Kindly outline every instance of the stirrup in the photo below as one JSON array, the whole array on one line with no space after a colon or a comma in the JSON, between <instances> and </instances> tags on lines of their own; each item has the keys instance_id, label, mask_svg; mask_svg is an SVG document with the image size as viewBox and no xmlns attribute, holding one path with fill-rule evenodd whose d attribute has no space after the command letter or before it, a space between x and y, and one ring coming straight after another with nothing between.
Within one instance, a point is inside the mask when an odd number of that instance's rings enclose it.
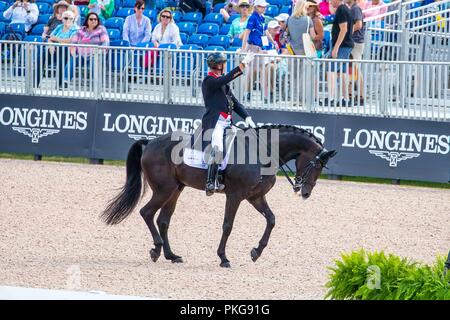
<instances>
[{"instance_id":1,"label":"stirrup","mask_svg":"<svg viewBox=\"0 0 450 320\"><path fill-rule=\"evenodd\" d=\"M213 183L207 183L205 187L205 191L207 196L209 196L213 195L215 191L215 187Z\"/></svg>"}]
</instances>

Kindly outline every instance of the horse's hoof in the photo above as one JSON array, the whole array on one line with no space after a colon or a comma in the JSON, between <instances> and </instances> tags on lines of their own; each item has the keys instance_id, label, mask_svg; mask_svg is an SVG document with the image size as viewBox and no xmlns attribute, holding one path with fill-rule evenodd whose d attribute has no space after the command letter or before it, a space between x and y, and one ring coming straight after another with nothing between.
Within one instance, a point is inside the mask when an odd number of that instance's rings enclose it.
<instances>
[{"instance_id":1,"label":"horse's hoof","mask_svg":"<svg viewBox=\"0 0 450 320\"><path fill-rule=\"evenodd\" d=\"M222 262L220 263L220 267L225 268L230 268L231 266L230 262L228 261L224 262Z\"/></svg>"},{"instance_id":2,"label":"horse's hoof","mask_svg":"<svg viewBox=\"0 0 450 320\"><path fill-rule=\"evenodd\" d=\"M150 255L151 259L153 262L157 262L158 258L159 258L160 254L157 253L155 249L151 249L150 251Z\"/></svg>"},{"instance_id":3,"label":"horse's hoof","mask_svg":"<svg viewBox=\"0 0 450 320\"><path fill-rule=\"evenodd\" d=\"M182 257L177 257L171 260L173 264L174 263L183 263L183 261Z\"/></svg>"},{"instance_id":4,"label":"horse's hoof","mask_svg":"<svg viewBox=\"0 0 450 320\"><path fill-rule=\"evenodd\" d=\"M256 261L259 257L260 255L258 254L256 249L254 247L251 251L251 258L253 262L257 262Z\"/></svg>"}]
</instances>

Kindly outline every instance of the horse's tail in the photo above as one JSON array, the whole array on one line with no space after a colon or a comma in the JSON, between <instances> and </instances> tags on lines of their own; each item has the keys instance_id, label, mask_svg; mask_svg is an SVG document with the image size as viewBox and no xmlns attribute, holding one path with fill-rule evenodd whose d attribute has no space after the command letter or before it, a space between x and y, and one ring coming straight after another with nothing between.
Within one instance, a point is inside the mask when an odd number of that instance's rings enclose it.
<instances>
[{"instance_id":1,"label":"horse's tail","mask_svg":"<svg viewBox=\"0 0 450 320\"><path fill-rule=\"evenodd\" d=\"M102 220L107 224L111 225L120 223L122 221L131 213L136 206L141 196L142 182L141 174L142 170L141 165L141 159L143 151L142 149L142 145L147 145L148 140L139 140L132 145L128 153L126 164L126 181L119 194L108 203L107 207L101 215Z\"/></svg>"}]
</instances>

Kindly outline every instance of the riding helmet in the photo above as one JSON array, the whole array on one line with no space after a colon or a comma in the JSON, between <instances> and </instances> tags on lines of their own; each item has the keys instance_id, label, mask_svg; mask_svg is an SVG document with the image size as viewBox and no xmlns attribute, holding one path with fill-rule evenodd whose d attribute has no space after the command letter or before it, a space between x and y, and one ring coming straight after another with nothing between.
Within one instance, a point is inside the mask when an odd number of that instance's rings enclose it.
<instances>
[{"instance_id":1,"label":"riding helmet","mask_svg":"<svg viewBox=\"0 0 450 320\"><path fill-rule=\"evenodd\" d=\"M227 59L225 55L221 52L215 52L210 54L209 54L207 58L207 64L209 68L213 69L217 69L218 65L223 64L227 62Z\"/></svg>"}]
</instances>

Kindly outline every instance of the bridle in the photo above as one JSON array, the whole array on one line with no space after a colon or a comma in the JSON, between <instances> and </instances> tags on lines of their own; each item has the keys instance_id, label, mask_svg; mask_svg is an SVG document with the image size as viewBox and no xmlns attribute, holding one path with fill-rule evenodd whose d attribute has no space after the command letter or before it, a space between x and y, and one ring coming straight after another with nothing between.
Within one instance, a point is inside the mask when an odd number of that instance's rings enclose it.
<instances>
[{"instance_id":1,"label":"bridle","mask_svg":"<svg viewBox=\"0 0 450 320\"><path fill-rule=\"evenodd\" d=\"M292 175L294 175L293 170L280 158L281 165L280 168L292 186L294 191L295 192L299 192L303 186L308 185L314 188L315 183L308 182L311 173L313 168L316 168L319 164L323 168L327 168L325 163L321 157L328 151L323 147L316 156L311 160L308 163L302 170L302 174L300 175L295 174L294 183L291 179L288 174L282 166L286 166L289 170Z\"/></svg>"}]
</instances>

